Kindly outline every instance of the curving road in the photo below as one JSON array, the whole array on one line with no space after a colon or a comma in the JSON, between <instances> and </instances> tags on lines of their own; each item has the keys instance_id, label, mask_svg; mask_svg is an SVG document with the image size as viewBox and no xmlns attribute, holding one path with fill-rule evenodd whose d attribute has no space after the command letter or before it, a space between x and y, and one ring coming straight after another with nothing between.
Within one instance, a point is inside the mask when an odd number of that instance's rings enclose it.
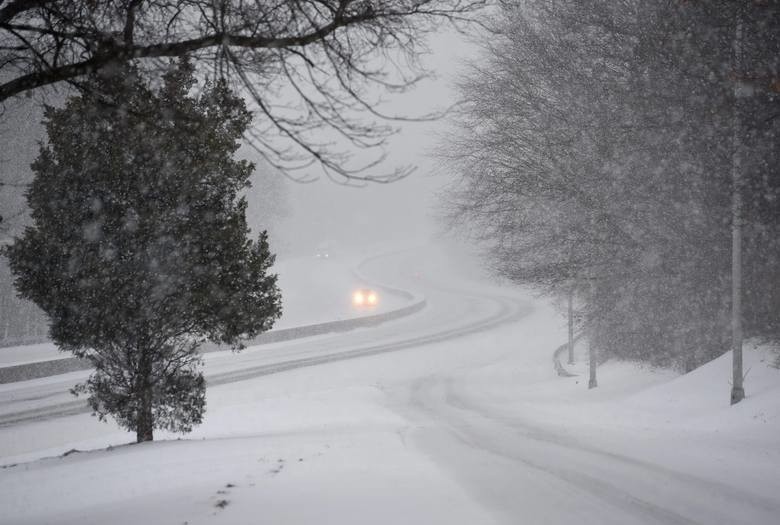
<instances>
[{"instance_id":1,"label":"curving road","mask_svg":"<svg viewBox=\"0 0 780 525\"><path fill-rule=\"evenodd\" d=\"M426 266L416 262L424 251L416 250L383 255L369 260L360 266L367 280L373 280L372 266L381 268L386 280L388 267L392 268L393 287L386 287L396 293L404 293L402 286L413 287L411 315L368 328L360 328L360 321L354 324L359 328L350 331L250 347L237 354L227 351L205 354L205 375L209 386L240 381L299 368L337 361L408 349L476 333L519 319L529 311L530 306L512 297L460 289L449 283L439 283L432 275L421 276L417 268ZM69 391L72 386L88 376L89 371L79 371L36 380L0 385L0 428L37 421L89 412L85 401L73 398Z\"/></svg>"}]
</instances>

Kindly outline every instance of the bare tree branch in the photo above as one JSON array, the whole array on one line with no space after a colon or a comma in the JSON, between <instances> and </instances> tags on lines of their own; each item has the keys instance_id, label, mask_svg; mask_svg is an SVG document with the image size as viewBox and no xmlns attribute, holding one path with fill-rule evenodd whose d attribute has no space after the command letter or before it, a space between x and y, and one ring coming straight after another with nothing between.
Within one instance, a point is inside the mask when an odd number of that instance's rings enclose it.
<instances>
[{"instance_id":1,"label":"bare tree branch","mask_svg":"<svg viewBox=\"0 0 780 525\"><path fill-rule=\"evenodd\" d=\"M426 76L417 59L426 34L436 31L446 21L457 28L492 0L270 0L262 2L195 0L13 0L0 3L0 101L65 82L78 86L80 78L132 61L151 73L158 73L166 58L189 55L204 77L227 78L233 87L242 89L249 97L258 119L249 140L271 164L287 172L314 160L327 172L347 179L383 182L396 179L410 171L406 167L387 174L370 174L378 162L352 163L353 151L368 150L379 161L386 139L397 130L386 121L431 119L440 116L437 112L422 116L384 115L371 93L406 91ZM339 137L340 143L327 142L331 133Z\"/></svg>"}]
</instances>

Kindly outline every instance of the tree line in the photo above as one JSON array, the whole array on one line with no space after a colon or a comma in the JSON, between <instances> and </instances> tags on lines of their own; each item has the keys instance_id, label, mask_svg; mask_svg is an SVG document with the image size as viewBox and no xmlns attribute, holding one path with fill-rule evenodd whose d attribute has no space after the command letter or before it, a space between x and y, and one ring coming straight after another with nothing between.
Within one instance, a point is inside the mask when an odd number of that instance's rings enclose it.
<instances>
[{"instance_id":1,"label":"tree line","mask_svg":"<svg viewBox=\"0 0 780 525\"><path fill-rule=\"evenodd\" d=\"M443 154L460 176L447 196L448 219L485 244L494 271L512 280L536 286L553 295L574 295L580 307L581 329L602 358L617 357L690 370L727 351L732 343L732 296L743 300L740 320L746 336L780 340L780 141L780 7L779 3L711 0L698 2L572 1L555 2L501 2L479 62L472 63L459 84L464 106L457 119L461 131L450 136ZM732 253L742 255L742 274L734 278ZM733 250L734 229L741 235L741 249ZM732 294L732 284L741 282L741 289Z\"/></svg>"}]
</instances>

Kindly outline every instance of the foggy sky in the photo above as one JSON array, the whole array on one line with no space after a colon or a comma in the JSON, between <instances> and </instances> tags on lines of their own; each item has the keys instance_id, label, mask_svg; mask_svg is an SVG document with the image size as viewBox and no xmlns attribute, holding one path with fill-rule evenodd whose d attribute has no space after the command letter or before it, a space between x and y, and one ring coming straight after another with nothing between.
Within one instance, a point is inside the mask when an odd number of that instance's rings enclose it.
<instances>
[{"instance_id":1,"label":"foggy sky","mask_svg":"<svg viewBox=\"0 0 780 525\"><path fill-rule=\"evenodd\" d=\"M434 221L436 194L449 179L448 174L439 169L432 151L448 123L446 119L433 122L397 123L402 130L390 139L386 162L374 171L389 174L395 167L412 164L418 169L406 179L388 184L371 183L359 188L339 185L325 177L318 168L312 168L307 174L321 176L314 184L298 184L285 179L284 184L288 192L289 214L272 232L272 237L281 236L287 241L294 239L293 246L286 246L284 251L303 254L323 243L355 248L378 241L407 241L414 244L425 244L438 229ZM429 42L430 53L423 58L422 64L435 74L435 78L424 81L407 93L387 96L388 102L380 108L386 114L415 117L442 110L453 104L457 97L452 83L464 59L472 55L476 46L463 35L448 30L434 36ZM250 201L250 215L254 212Z\"/></svg>"}]
</instances>

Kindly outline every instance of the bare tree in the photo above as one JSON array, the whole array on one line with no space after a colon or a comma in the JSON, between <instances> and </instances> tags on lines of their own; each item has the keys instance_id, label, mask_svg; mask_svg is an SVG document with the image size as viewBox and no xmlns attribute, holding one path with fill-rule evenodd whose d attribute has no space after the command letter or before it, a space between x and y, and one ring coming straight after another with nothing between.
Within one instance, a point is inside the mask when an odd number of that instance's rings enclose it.
<instances>
[{"instance_id":1,"label":"bare tree","mask_svg":"<svg viewBox=\"0 0 780 525\"><path fill-rule=\"evenodd\" d=\"M287 172L319 163L328 175L342 180L387 182L407 174L410 168L401 166L390 173L378 174L372 172L383 158L384 141L396 131L380 111L380 93L404 91L419 81L425 74L417 59L424 47L422 37L447 21L457 26L490 0L269 0L265 1L203 0L0 0L0 100L64 82L80 88L85 75L129 61L137 61L150 70L158 69L163 58L190 55L203 72L227 79L251 98L257 119L247 138L269 163ZM355 161L355 150L369 150L372 154L362 163Z\"/></svg>"},{"instance_id":2,"label":"bare tree","mask_svg":"<svg viewBox=\"0 0 780 525\"><path fill-rule=\"evenodd\" d=\"M496 272L555 295L567 294L572 281L590 284L591 292L583 294L583 329L600 356L645 360L657 365L693 368L728 349L729 323L731 217L742 248L735 244L735 257L744 251L742 290L734 289L735 326L744 323L746 336L778 337L776 280L780 269L780 237L760 232L779 232L777 163L778 101L770 80L776 78L778 4L746 2L739 72L730 67L736 3L717 0L698 2L575 1L502 2L494 37L485 41L483 55L461 80L462 107L455 131L442 149L444 157L458 175L446 203L452 223L462 224L484 247ZM741 396L740 334L735 332L735 390ZM739 94L739 115L733 113L731 103Z\"/></svg>"}]
</instances>

